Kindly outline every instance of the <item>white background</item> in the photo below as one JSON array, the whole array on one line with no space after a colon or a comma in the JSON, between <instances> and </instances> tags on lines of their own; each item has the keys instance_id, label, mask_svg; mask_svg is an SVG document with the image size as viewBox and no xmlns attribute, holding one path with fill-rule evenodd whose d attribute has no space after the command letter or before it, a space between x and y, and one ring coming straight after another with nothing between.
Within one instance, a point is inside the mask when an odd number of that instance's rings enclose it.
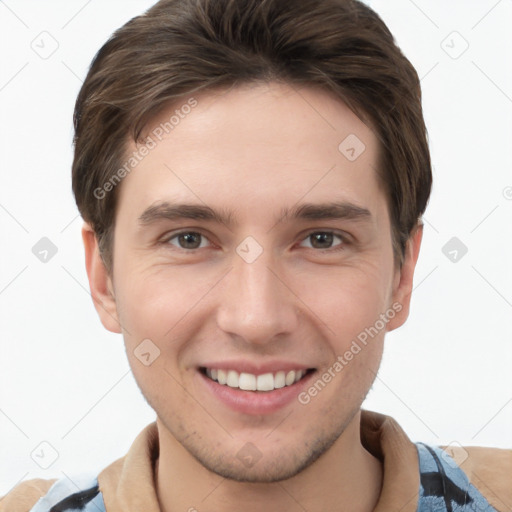
<instances>
[{"instance_id":1,"label":"white background","mask_svg":"<svg viewBox=\"0 0 512 512\"><path fill-rule=\"evenodd\" d=\"M113 30L154 3L142 0L46 0L0 0L0 216L1 234L0 299L0 496L21 480L35 477L52 478L87 470L95 473L125 453L140 430L155 418L131 377L121 337L103 330L89 297L80 236L81 225L71 192L72 118L73 104L91 59ZM425 118L428 127L434 167L434 190L425 218L424 242L417 269L410 319L404 327L388 335L382 369L364 406L396 417L412 440L436 444L455 442L465 445L512 446L512 36L512 1L375 0L371 4L383 18L422 79ZM41 469L29 455L45 440L59 455L49 469ZM42 237L49 237L59 252L46 264L38 261L31 249ZM468 247L468 253L455 263L443 255L442 248L454 235ZM59 44L54 54L43 60L33 49L43 39L46 51ZM44 444L47 461L53 450ZM457 58L453 58L466 46L470 47Z\"/></svg>"}]
</instances>

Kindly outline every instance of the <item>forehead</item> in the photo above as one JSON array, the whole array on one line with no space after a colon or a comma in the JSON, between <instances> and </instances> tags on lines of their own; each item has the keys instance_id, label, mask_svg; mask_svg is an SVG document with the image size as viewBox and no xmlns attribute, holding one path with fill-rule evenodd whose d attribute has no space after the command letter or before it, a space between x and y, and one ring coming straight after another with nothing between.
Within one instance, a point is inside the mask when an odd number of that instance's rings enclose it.
<instances>
[{"instance_id":1,"label":"forehead","mask_svg":"<svg viewBox=\"0 0 512 512\"><path fill-rule=\"evenodd\" d=\"M316 201L348 200L363 207L385 201L377 181L378 141L371 128L366 124L339 99L321 89L274 83L256 83L227 89L205 92L181 99L163 111L148 124L144 134L151 148L122 182L120 201L129 196L130 207L140 210L158 201L201 202L213 208L223 207L228 201L240 214L293 206L303 199L310 203ZM141 150L141 146L131 143L127 156Z\"/></svg>"}]
</instances>

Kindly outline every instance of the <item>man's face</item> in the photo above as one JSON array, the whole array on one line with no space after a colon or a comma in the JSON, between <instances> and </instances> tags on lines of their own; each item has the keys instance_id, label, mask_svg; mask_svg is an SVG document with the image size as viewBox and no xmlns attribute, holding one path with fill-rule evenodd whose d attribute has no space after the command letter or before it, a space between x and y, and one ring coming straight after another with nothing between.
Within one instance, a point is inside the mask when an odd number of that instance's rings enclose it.
<instances>
[{"instance_id":1,"label":"man's face","mask_svg":"<svg viewBox=\"0 0 512 512\"><path fill-rule=\"evenodd\" d=\"M116 216L112 281L109 285L116 300L104 305L121 325L128 357L141 391L158 415L160 434L189 451L205 467L225 477L253 481L270 481L292 476L311 464L348 430L358 436L358 411L373 381L380 362L385 331L404 323L409 299L399 270L394 267L390 223L385 196L376 179L378 144L375 135L342 102L317 89L307 88L297 91L287 86L273 84L238 87L229 91L196 95L197 104L163 137L160 123L168 121L180 104L156 118L146 132L156 144L122 183ZM115 330L111 317L99 308L106 327ZM242 390L236 386L251 388L259 384L266 391ZM139 149L134 143L128 153Z\"/></svg>"}]
</instances>

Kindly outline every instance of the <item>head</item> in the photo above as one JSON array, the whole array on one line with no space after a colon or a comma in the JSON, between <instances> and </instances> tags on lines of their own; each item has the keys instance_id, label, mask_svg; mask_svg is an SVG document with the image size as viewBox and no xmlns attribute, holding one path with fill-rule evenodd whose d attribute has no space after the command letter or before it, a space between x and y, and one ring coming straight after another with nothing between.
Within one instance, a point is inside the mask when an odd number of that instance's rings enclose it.
<instances>
[{"instance_id":1,"label":"head","mask_svg":"<svg viewBox=\"0 0 512 512\"><path fill-rule=\"evenodd\" d=\"M73 187L78 207L85 221L84 238L91 290L102 322L110 330L123 333L129 359L139 386L169 435L205 467L223 476L253 481L280 480L305 469L336 443L357 413L378 371L385 333L403 324L408 314L413 272L421 240L421 218L429 197L432 177L418 76L377 14L358 1L313 0L297 3L279 0L164 0L117 31L96 55L76 103ZM211 399L211 370L236 369L252 376L281 370L302 369L306 376L289 388L296 398L273 408L250 403L235 410L223 399ZM237 455L249 440L256 446L262 460L249 468ZM319 391L318 379L330 382Z\"/></svg>"}]
</instances>

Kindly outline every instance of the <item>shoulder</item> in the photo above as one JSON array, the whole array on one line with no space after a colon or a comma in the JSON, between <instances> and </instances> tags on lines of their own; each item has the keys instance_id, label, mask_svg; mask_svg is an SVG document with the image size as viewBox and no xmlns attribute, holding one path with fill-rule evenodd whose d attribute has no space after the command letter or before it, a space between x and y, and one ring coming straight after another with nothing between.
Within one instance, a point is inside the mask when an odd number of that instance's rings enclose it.
<instances>
[{"instance_id":1,"label":"shoulder","mask_svg":"<svg viewBox=\"0 0 512 512\"><path fill-rule=\"evenodd\" d=\"M465 473L470 481L486 498L491 504L500 511L512 510L512 450L508 449L491 448L483 447L455 447L451 450L454 451L453 457L456 461L459 460L459 466Z\"/></svg>"},{"instance_id":2,"label":"shoulder","mask_svg":"<svg viewBox=\"0 0 512 512\"><path fill-rule=\"evenodd\" d=\"M0 498L0 512L28 512L36 503L40 498L47 494L48 491L57 480L32 479L21 483L16 486L6 495Z\"/></svg>"},{"instance_id":3,"label":"shoulder","mask_svg":"<svg viewBox=\"0 0 512 512\"><path fill-rule=\"evenodd\" d=\"M499 512L512 510L512 450L495 448L477 447L467 447L453 443L447 446L430 446L423 443L416 443L419 455L422 497L426 500L434 500L438 497L449 497L456 502L466 503L474 501L481 504L481 508L486 510L484 501Z\"/></svg>"}]
</instances>

